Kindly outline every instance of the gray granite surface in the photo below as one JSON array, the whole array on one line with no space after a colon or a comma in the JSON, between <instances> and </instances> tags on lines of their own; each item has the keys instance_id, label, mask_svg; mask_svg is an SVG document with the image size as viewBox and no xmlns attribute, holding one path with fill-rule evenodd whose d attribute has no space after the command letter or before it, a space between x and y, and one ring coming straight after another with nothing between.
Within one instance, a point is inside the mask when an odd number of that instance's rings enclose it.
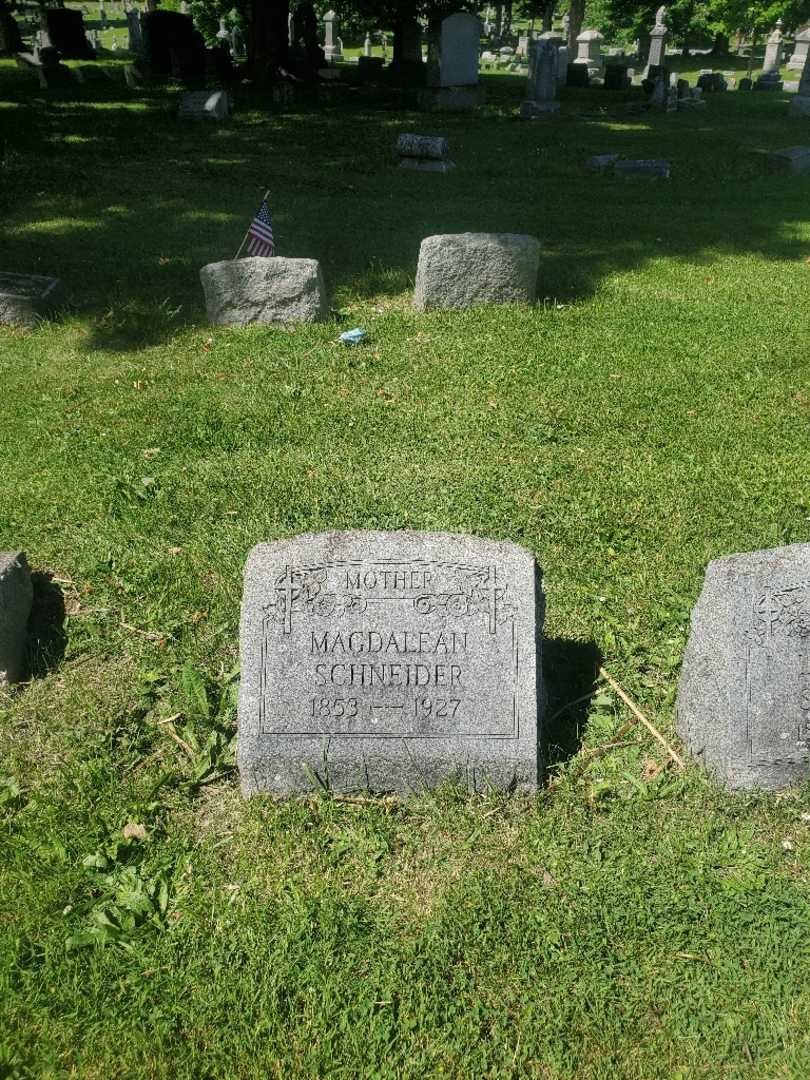
<instances>
[{"instance_id":1,"label":"gray granite surface","mask_svg":"<svg viewBox=\"0 0 810 1080\"><path fill-rule=\"evenodd\" d=\"M485 303L535 302L536 296L540 243L536 238L522 234L459 233L430 236L423 240L420 249L415 286L414 305L418 310L437 309L462 309Z\"/></svg>"},{"instance_id":2,"label":"gray granite surface","mask_svg":"<svg viewBox=\"0 0 810 1080\"><path fill-rule=\"evenodd\" d=\"M531 791L538 783L538 703L543 701L539 666L543 611L539 572L531 553L513 544L451 534L358 531L307 535L254 547L246 564L240 635L241 663L238 758L243 791L288 794L325 787L340 792L369 789L410 794L454 778L478 791L490 785Z\"/></svg>"},{"instance_id":3,"label":"gray granite surface","mask_svg":"<svg viewBox=\"0 0 810 1080\"><path fill-rule=\"evenodd\" d=\"M329 309L320 263L315 260L257 256L208 264L200 272L208 317L213 325L232 325L312 323L328 317Z\"/></svg>"},{"instance_id":4,"label":"gray granite surface","mask_svg":"<svg viewBox=\"0 0 810 1080\"><path fill-rule=\"evenodd\" d=\"M693 755L731 789L759 788L776 789L808 777L808 747L810 743L810 544L797 544L785 547L729 556L708 564L702 592L692 613L691 630L684 658L678 693L678 731Z\"/></svg>"}]
</instances>

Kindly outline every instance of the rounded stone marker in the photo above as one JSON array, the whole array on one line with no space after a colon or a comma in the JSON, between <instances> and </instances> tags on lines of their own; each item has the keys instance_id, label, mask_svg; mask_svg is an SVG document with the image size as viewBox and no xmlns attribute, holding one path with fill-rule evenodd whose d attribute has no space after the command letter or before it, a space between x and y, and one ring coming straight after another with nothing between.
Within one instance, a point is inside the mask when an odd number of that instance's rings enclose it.
<instances>
[{"instance_id":1,"label":"rounded stone marker","mask_svg":"<svg viewBox=\"0 0 810 1080\"><path fill-rule=\"evenodd\" d=\"M709 563L702 591L691 617L691 630L684 657L677 700L678 732L694 756L729 789L763 788L774 790L808 778L810 766L810 544L797 544L779 548L733 555Z\"/></svg>"},{"instance_id":2,"label":"rounded stone marker","mask_svg":"<svg viewBox=\"0 0 810 1080\"><path fill-rule=\"evenodd\" d=\"M533 303L536 297L540 241L530 235L503 233L434 234L421 242L415 285L414 304L417 310L440 309L464 309L484 303Z\"/></svg>"},{"instance_id":3,"label":"rounded stone marker","mask_svg":"<svg viewBox=\"0 0 810 1080\"><path fill-rule=\"evenodd\" d=\"M320 262L315 260L278 257L250 257L213 263L203 266L200 273L209 321L215 325L233 325L310 323L325 319L330 314Z\"/></svg>"}]
</instances>

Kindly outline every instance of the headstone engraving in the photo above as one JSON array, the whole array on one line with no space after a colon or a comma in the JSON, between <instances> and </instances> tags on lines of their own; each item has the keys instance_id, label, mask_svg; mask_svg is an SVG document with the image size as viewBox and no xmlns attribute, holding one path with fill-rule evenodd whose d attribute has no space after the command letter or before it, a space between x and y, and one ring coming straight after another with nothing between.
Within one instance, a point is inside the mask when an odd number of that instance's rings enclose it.
<instances>
[{"instance_id":1,"label":"headstone engraving","mask_svg":"<svg viewBox=\"0 0 810 1080\"><path fill-rule=\"evenodd\" d=\"M366 789L411 793L457 777L472 787L535 788L538 780L538 648L542 607L538 573L531 553L515 545L465 536L409 532L348 532L304 536L254 547L247 561L240 633L241 655L238 755L243 792L300 793L322 785L336 791Z\"/></svg>"},{"instance_id":2,"label":"headstone engraving","mask_svg":"<svg viewBox=\"0 0 810 1080\"><path fill-rule=\"evenodd\" d=\"M0 686L17 681L24 676L27 625L32 605L32 585L29 569L24 553L17 551L0 553Z\"/></svg>"},{"instance_id":3,"label":"headstone engraving","mask_svg":"<svg viewBox=\"0 0 810 1080\"><path fill-rule=\"evenodd\" d=\"M678 693L678 730L692 753L730 789L761 788L774 790L808 777L810 766L810 544L796 544L785 547L729 556L709 563L700 597L693 611Z\"/></svg>"}]
</instances>

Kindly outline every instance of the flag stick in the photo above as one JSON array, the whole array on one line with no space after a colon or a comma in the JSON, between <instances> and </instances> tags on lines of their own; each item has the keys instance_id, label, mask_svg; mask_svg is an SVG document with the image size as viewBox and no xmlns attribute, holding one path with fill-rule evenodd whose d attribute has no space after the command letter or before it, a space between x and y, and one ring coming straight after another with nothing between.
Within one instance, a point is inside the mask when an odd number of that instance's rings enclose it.
<instances>
[{"instance_id":1,"label":"flag stick","mask_svg":"<svg viewBox=\"0 0 810 1080\"><path fill-rule=\"evenodd\" d=\"M249 224L248 229L247 229L240 245L234 257L234 261L239 258L248 239L250 228ZM265 203L270 193L270 189L267 189L262 199L260 206ZM252 225L254 219L252 218L250 223Z\"/></svg>"}]
</instances>

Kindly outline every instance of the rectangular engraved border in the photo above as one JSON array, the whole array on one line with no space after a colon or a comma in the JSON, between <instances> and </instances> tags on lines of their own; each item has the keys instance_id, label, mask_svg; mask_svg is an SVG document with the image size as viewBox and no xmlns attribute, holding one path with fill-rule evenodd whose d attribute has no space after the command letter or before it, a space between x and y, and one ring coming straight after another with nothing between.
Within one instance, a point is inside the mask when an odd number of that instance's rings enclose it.
<instances>
[{"instance_id":1,"label":"rectangular engraved border","mask_svg":"<svg viewBox=\"0 0 810 1080\"><path fill-rule=\"evenodd\" d=\"M268 730L265 707L266 691L267 628L263 621L260 664L259 713L259 730L262 735L277 737L310 737L340 739L415 740L479 739L483 738L506 741L520 739L520 709L517 692L520 659L514 618L511 624L511 642L513 683L512 692L512 729L510 733L484 731L456 733L446 732L433 735L424 733L382 733L378 731L348 732L308 729L289 731ZM403 559L348 559L326 560L321 564L329 568L396 565L413 565L447 567L458 570L477 571L480 567L461 562L436 559L407 558ZM388 598L394 601L405 598Z\"/></svg>"}]
</instances>

